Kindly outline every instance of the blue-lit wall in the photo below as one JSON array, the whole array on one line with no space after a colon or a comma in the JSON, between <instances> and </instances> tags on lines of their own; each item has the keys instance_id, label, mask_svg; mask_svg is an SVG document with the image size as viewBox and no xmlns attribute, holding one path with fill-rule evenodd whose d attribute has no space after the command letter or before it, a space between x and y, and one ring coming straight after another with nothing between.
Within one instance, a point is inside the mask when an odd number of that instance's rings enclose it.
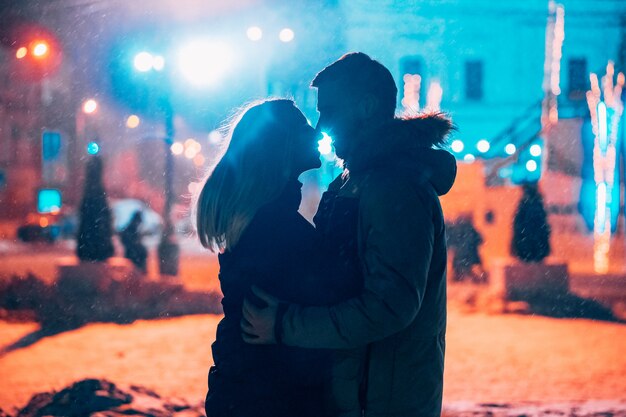
<instances>
[{"instance_id":1,"label":"blue-lit wall","mask_svg":"<svg viewBox=\"0 0 626 417\"><path fill-rule=\"evenodd\" d=\"M443 89L442 109L450 112L459 128L457 136L466 143L465 152L472 152L478 140L493 138L534 103L542 99L545 41L548 0L536 0L496 2L490 0L402 1L380 0L347 0L339 2L346 17L346 44L348 50L361 50L380 60L391 69L398 82L401 92L402 60L412 56L420 58L423 81L421 104L425 103L425 88L431 80L438 79ZM568 63L570 58L586 58L588 71L598 71L604 67L609 59L616 60L620 37L620 14L626 12L626 2L614 0L561 0L565 8L565 37L560 75L562 91L568 90ZM483 69L482 99L468 99L465 82L466 61L481 61Z\"/></svg>"}]
</instances>

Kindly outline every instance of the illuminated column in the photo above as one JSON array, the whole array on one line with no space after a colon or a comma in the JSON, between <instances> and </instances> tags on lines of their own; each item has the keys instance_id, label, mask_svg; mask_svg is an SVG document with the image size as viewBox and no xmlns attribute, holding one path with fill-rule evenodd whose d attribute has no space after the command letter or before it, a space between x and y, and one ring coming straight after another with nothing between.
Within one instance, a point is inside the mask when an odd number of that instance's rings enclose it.
<instances>
[{"instance_id":1,"label":"illuminated column","mask_svg":"<svg viewBox=\"0 0 626 417\"><path fill-rule=\"evenodd\" d=\"M546 39L544 65L544 75L543 84L544 98L542 104L541 124L542 128L542 134L544 141L543 162L542 167L546 168L549 151L548 140L550 128L558 123L558 114L557 99L561 92L560 87L560 69L562 54L562 47L565 35L564 30L564 8L562 4L558 4L551 0L549 2L549 15L546 30Z\"/></svg>"},{"instance_id":2,"label":"illuminated column","mask_svg":"<svg viewBox=\"0 0 626 417\"><path fill-rule=\"evenodd\" d=\"M594 270L598 273L607 273L609 268L609 252L613 218L618 214L619 204L615 207L615 203L619 202L619 193L617 197L617 201L613 201L615 191L619 189L619 181L616 185L615 176L617 160L616 148L618 136L619 124L623 111L623 104L621 100L621 94L624 83L624 74L620 73L617 77L617 82L614 86L614 68L613 63L609 61L601 87L596 74L590 74L591 88L586 95L591 117L594 140L593 158L594 178L596 189L596 207L594 221Z\"/></svg>"}]
</instances>

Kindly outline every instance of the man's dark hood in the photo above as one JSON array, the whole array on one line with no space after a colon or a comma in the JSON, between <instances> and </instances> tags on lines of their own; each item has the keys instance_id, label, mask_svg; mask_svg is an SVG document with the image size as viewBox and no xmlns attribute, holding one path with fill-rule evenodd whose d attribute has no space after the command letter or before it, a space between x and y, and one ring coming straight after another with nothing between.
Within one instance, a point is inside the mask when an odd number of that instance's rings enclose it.
<instances>
[{"instance_id":1,"label":"man's dark hood","mask_svg":"<svg viewBox=\"0 0 626 417\"><path fill-rule=\"evenodd\" d=\"M350 172L363 171L374 168L396 167L408 170L416 180L429 182L439 195L444 195L452 188L456 175L456 161L453 155L445 150L435 148L444 144L448 135L454 128L450 119L440 113L432 113L394 119L372 134L376 135L364 141L369 145L359 150L358 154L345 163Z\"/></svg>"}]
</instances>

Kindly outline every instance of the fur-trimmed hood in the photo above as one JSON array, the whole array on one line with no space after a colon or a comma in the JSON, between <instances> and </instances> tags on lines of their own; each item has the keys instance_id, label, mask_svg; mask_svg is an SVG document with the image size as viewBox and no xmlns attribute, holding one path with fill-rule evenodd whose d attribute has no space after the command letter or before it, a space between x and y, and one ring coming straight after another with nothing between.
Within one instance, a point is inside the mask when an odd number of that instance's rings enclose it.
<instances>
[{"instance_id":1,"label":"fur-trimmed hood","mask_svg":"<svg viewBox=\"0 0 626 417\"><path fill-rule=\"evenodd\" d=\"M415 173L416 177L429 181L439 195L444 195L452 188L456 175L456 161L453 155L445 150L435 148L445 144L447 136L455 129L450 119L441 113L436 112L414 116L394 119L374 132L375 137L365 141L369 145L364 149L360 150L358 154L346 161L346 166L350 172L357 172L379 167L400 167Z\"/></svg>"}]
</instances>

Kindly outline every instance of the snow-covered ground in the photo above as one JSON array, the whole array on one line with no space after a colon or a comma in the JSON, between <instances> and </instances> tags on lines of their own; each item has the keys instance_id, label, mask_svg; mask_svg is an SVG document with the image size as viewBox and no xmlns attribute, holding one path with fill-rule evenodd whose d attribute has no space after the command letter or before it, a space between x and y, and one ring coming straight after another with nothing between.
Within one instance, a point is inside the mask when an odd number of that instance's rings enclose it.
<instances>
[{"instance_id":1,"label":"snow-covered ground","mask_svg":"<svg viewBox=\"0 0 626 417\"><path fill-rule=\"evenodd\" d=\"M527 401L543 403L577 402L591 400L606 400L613 404L626 400L626 325L585 320L566 320L532 316L494 315L462 313L453 308L449 318L445 389L445 403L455 407L483 402L512 402ZM212 362L210 350L219 316L204 315L152 321L140 321L130 325L93 324L77 330L46 338L31 346L11 352L0 358L0 407L6 409L24 405L34 393L54 389L60 389L80 379L91 377L104 378L119 384L139 384L152 389L162 395L183 398L192 403L203 400L207 387L206 374ZM36 329L37 325L0 322L0 345L5 346Z\"/></svg>"}]
</instances>

